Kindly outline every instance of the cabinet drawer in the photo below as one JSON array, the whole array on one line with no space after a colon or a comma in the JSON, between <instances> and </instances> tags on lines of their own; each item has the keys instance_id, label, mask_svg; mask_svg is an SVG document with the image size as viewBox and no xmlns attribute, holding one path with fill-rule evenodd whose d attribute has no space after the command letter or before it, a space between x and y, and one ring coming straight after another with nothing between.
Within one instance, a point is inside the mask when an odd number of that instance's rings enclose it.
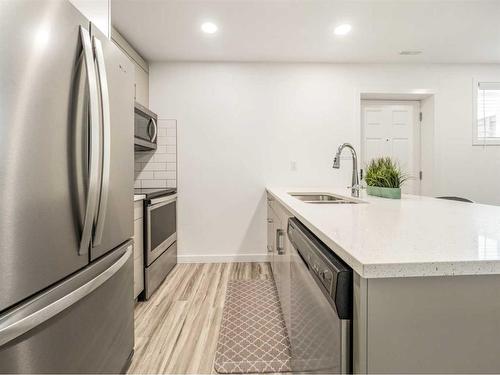
<instances>
[{"instance_id":1,"label":"cabinet drawer","mask_svg":"<svg viewBox=\"0 0 500 375\"><path fill-rule=\"evenodd\" d=\"M143 217L143 200L139 200L134 202L134 221Z\"/></svg>"}]
</instances>

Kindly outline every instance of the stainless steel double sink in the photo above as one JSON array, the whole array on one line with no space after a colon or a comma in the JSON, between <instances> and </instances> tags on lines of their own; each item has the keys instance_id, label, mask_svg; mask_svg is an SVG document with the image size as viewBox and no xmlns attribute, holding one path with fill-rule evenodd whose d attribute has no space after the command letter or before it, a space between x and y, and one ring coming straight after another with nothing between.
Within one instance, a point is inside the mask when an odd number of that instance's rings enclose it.
<instances>
[{"instance_id":1,"label":"stainless steel double sink","mask_svg":"<svg viewBox=\"0 0 500 375\"><path fill-rule=\"evenodd\" d=\"M320 193L299 192L295 193L288 193L293 197L306 203L319 204L355 204L364 203L364 202L337 195L332 194L328 193Z\"/></svg>"}]
</instances>

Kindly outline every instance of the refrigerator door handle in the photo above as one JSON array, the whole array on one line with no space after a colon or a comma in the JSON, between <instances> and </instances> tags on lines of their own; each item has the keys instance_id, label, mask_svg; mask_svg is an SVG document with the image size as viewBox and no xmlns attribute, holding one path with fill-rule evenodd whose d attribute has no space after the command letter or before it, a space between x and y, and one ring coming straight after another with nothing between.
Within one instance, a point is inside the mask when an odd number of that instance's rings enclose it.
<instances>
[{"instance_id":1,"label":"refrigerator door handle","mask_svg":"<svg viewBox=\"0 0 500 375\"><path fill-rule=\"evenodd\" d=\"M94 59L89 31L80 26L80 35L82 43L90 96L89 100L90 124L89 177L88 181L87 200L83 226L79 250L80 255L88 254L91 238L96 207L98 198L99 164L100 139L98 97L98 93Z\"/></svg>"},{"instance_id":2,"label":"refrigerator door handle","mask_svg":"<svg viewBox=\"0 0 500 375\"><path fill-rule=\"evenodd\" d=\"M28 311L34 308L30 303L16 310L11 314L0 320L0 347L43 323L71 306L91 293L104 283L120 270L130 257L132 252L132 246L128 246L124 254L109 267L104 271L76 289L60 298L44 306L33 311Z\"/></svg>"},{"instance_id":3,"label":"refrigerator door handle","mask_svg":"<svg viewBox=\"0 0 500 375\"><path fill-rule=\"evenodd\" d=\"M100 40L93 36L92 40L95 51L97 63L97 74L101 91L101 99L103 126L102 132L103 136L103 159L101 168L101 185L96 224L92 245L98 247L101 243L106 215L109 190L110 170L110 161L111 157L110 152L111 142L110 137L111 133L110 124L110 110L109 93L105 65L104 54Z\"/></svg>"}]
</instances>

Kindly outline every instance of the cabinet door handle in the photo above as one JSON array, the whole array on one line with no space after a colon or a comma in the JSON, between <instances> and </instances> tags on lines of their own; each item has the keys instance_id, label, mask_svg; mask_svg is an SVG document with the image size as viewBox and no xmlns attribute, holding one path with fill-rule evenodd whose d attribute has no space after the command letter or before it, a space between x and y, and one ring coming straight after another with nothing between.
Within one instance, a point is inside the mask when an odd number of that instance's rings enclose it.
<instances>
[{"instance_id":1,"label":"cabinet door handle","mask_svg":"<svg viewBox=\"0 0 500 375\"><path fill-rule=\"evenodd\" d=\"M267 221L267 223L273 223L273 219L272 218L268 218Z\"/></svg>"},{"instance_id":2,"label":"cabinet door handle","mask_svg":"<svg viewBox=\"0 0 500 375\"><path fill-rule=\"evenodd\" d=\"M284 231L283 229L278 229L276 232L276 248L277 252L279 255L283 255L284 253L284 245L282 241L283 241Z\"/></svg>"}]
</instances>

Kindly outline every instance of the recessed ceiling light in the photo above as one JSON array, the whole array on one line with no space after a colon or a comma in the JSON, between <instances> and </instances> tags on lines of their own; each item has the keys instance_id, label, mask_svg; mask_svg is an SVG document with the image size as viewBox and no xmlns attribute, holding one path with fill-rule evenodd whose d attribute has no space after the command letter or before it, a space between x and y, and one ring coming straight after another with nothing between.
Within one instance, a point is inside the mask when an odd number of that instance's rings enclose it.
<instances>
[{"instance_id":1,"label":"recessed ceiling light","mask_svg":"<svg viewBox=\"0 0 500 375\"><path fill-rule=\"evenodd\" d=\"M422 53L422 51L420 50L403 50L399 52L399 55L410 56L418 55Z\"/></svg>"},{"instance_id":2,"label":"recessed ceiling light","mask_svg":"<svg viewBox=\"0 0 500 375\"><path fill-rule=\"evenodd\" d=\"M342 24L334 28L334 34L337 35L342 36L347 34L351 31L352 27L350 24Z\"/></svg>"},{"instance_id":3,"label":"recessed ceiling light","mask_svg":"<svg viewBox=\"0 0 500 375\"><path fill-rule=\"evenodd\" d=\"M218 29L217 25L211 22L206 22L201 25L201 29L204 33L208 34L212 34L216 33Z\"/></svg>"}]
</instances>

